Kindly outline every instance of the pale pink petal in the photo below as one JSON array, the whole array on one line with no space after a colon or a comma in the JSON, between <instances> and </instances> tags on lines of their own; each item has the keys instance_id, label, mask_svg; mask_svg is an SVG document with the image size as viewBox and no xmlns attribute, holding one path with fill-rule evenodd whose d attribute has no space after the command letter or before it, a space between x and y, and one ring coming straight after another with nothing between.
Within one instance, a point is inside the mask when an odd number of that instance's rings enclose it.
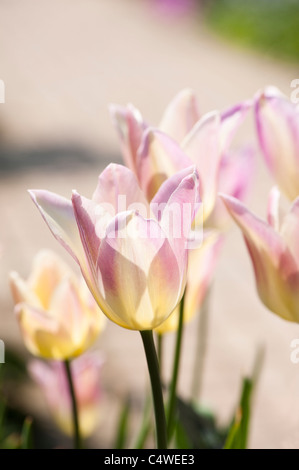
<instances>
[{"instance_id":1,"label":"pale pink petal","mask_svg":"<svg viewBox=\"0 0 299 470\"><path fill-rule=\"evenodd\" d=\"M73 207L70 201L63 197L51 192L43 190L30 190L29 193L51 231L55 237L73 257L79 264L85 266L85 258L75 217Z\"/></svg>"},{"instance_id":2,"label":"pale pink petal","mask_svg":"<svg viewBox=\"0 0 299 470\"><path fill-rule=\"evenodd\" d=\"M154 196L163 182L169 177L181 170L191 166L192 162L184 153L179 145L172 139L170 137L159 130L150 128L145 131L141 145L138 152L138 178L141 188L145 193L148 200L151 200Z\"/></svg>"},{"instance_id":3,"label":"pale pink petal","mask_svg":"<svg viewBox=\"0 0 299 470\"><path fill-rule=\"evenodd\" d=\"M203 116L189 133L184 140L182 144L183 149L190 159L196 166L200 175L201 185L201 198L204 205L203 209L206 218L210 213L214 205L217 191L219 170L221 157L220 134L220 114L216 112Z\"/></svg>"},{"instance_id":4,"label":"pale pink petal","mask_svg":"<svg viewBox=\"0 0 299 470\"><path fill-rule=\"evenodd\" d=\"M234 198L222 195L225 204L232 217L242 230L253 264L258 292L263 303L272 311L283 318L290 321L299 321L299 283L298 268L294 258L288 249L284 240L275 232L273 228L247 210L244 205Z\"/></svg>"},{"instance_id":5,"label":"pale pink petal","mask_svg":"<svg viewBox=\"0 0 299 470\"><path fill-rule=\"evenodd\" d=\"M201 186L204 215L205 220L209 216L214 206L216 198L218 186L221 158L228 150L235 133L243 122L251 106L251 102L244 102L222 113L216 111L208 113L201 118L186 137L182 143L182 147L184 151L196 165L201 179Z\"/></svg>"},{"instance_id":6,"label":"pale pink petal","mask_svg":"<svg viewBox=\"0 0 299 470\"><path fill-rule=\"evenodd\" d=\"M280 225L279 220L279 209L280 193L277 187L273 187L270 192L268 200L267 215L267 219L269 224L278 232L279 230Z\"/></svg>"},{"instance_id":7,"label":"pale pink petal","mask_svg":"<svg viewBox=\"0 0 299 470\"><path fill-rule=\"evenodd\" d=\"M256 124L259 141L267 165L279 187L290 200L294 200L299 194L299 108L276 90L270 87L258 93L256 97L255 110Z\"/></svg>"},{"instance_id":8,"label":"pale pink petal","mask_svg":"<svg viewBox=\"0 0 299 470\"><path fill-rule=\"evenodd\" d=\"M121 144L122 152L125 163L132 171L136 173L136 161L137 151L141 141L143 132L146 126L139 111L131 105L123 107L117 105L111 104L109 108L113 123L117 131Z\"/></svg>"},{"instance_id":9,"label":"pale pink petal","mask_svg":"<svg viewBox=\"0 0 299 470\"><path fill-rule=\"evenodd\" d=\"M200 117L196 95L192 89L184 89L179 92L169 104L164 113L161 121L159 127L160 130L167 134L175 140L180 143L195 124Z\"/></svg>"},{"instance_id":10,"label":"pale pink petal","mask_svg":"<svg viewBox=\"0 0 299 470\"><path fill-rule=\"evenodd\" d=\"M283 237L292 253L297 264L299 271L299 196L293 203L288 213L284 217L282 221L280 232L282 237Z\"/></svg>"},{"instance_id":11,"label":"pale pink petal","mask_svg":"<svg viewBox=\"0 0 299 470\"><path fill-rule=\"evenodd\" d=\"M255 165L254 152L251 147L245 147L235 151L231 151L223 156L220 163L219 176L218 191L225 194L232 196L240 200L244 200L253 184L253 179L255 172ZM230 223L230 218L224 205L221 198L217 197L213 210L205 223L205 227L215 228L221 230L226 230Z\"/></svg>"},{"instance_id":12,"label":"pale pink petal","mask_svg":"<svg viewBox=\"0 0 299 470\"><path fill-rule=\"evenodd\" d=\"M97 213L97 205L91 200L79 195L77 192L73 192L72 199L73 208L82 243L88 263L92 273L92 276L95 277L95 268L97 261L98 253L102 237L104 236L106 226L103 229L101 215Z\"/></svg>"},{"instance_id":13,"label":"pale pink petal","mask_svg":"<svg viewBox=\"0 0 299 470\"><path fill-rule=\"evenodd\" d=\"M200 202L199 189L199 179L197 171L195 167L189 167L165 181L152 201L151 205L151 209L167 236L174 252L177 257L178 263L182 272L184 271L186 261L184 251L188 246L188 240L190 239L192 224L196 214L199 209Z\"/></svg>"},{"instance_id":14,"label":"pale pink petal","mask_svg":"<svg viewBox=\"0 0 299 470\"><path fill-rule=\"evenodd\" d=\"M103 209L108 214L113 218L117 213L128 210L138 210L145 217L150 217L149 206L146 197L141 189L134 173L129 169L122 165L114 164L112 163L107 166L104 171L100 174L97 186L92 198L93 202L100 205Z\"/></svg>"}]
</instances>

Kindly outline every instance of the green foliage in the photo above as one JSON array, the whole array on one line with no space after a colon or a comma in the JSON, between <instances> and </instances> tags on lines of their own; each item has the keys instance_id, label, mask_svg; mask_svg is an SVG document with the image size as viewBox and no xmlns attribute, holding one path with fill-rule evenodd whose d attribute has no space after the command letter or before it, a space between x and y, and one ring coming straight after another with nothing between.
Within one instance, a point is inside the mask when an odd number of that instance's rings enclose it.
<instances>
[{"instance_id":1,"label":"green foliage","mask_svg":"<svg viewBox=\"0 0 299 470\"><path fill-rule=\"evenodd\" d=\"M217 426L215 418L213 414L201 408L197 408L193 405L185 402L179 398L177 400L177 416L176 433L175 437L176 441L176 447L180 449L221 449L224 445L227 432L226 429L222 429Z\"/></svg>"},{"instance_id":2,"label":"green foliage","mask_svg":"<svg viewBox=\"0 0 299 470\"><path fill-rule=\"evenodd\" d=\"M120 414L119 421L117 429L115 443L114 448L117 449L123 449L126 447L128 434L128 428L130 412L130 400L125 401L125 402Z\"/></svg>"},{"instance_id":3,"label":"green foliage","mask_svg":"<svg viewBox=\"0 0 299 470\"><path fill-rule=\"evenodd\" d=\"M237 0L215 0L208 2L207 13L207 19L209 24L221 33L239 43L259 49L270 55L296 61L299 61L299 4L298 0L252 0L248 2Z\"/></svg>"},{"instance_id":4,"label":"green foliage","mask_svg":"<svg viewBox=\"0 0 299 470\"><path fill-rule=\"evenodd\" d=\"M250 419L251 400L251 396L253 388L253 381L247 378L243 379L243 384L240 402L229 430L227 438L224 447L226 449L246 449L248 441L248 435Z\"/></svg>"}]
</instances>

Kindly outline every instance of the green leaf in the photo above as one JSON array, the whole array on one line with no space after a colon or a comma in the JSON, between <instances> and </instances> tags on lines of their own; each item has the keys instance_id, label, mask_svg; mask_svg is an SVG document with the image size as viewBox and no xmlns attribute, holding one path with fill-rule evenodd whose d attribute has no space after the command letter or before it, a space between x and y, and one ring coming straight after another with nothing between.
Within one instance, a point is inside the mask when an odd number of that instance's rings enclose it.
<instances>
[{"instance_id":1,"label":"green leaf","mask_svg":"<svg viewBox=\"0 0 299 470\"><path fill-rule=\"evenodd\" d=\"M246 377L243 379L241 395L235 414L229 429L226 441L224 445L224 449L246 449L248 444L248 438L250 422L252 401L252 396L261 371L261 366L262 364L264 351L260 348L257 353L251 378Z\"/></svg>"},{"instance_id":2,"label":"green leaf","mask_svg":"<svg viewBox=\"0 0 299 470\"><path fill-rule=\"evenodd\" d=\"M33 448L32 441L33 441L32 436L32 422L33 424L32 418L28 417L26 417L26 418L23 425L21 436L21 448L24 449L31 449Z\"/></svg>"},{"instance_id":3,"label":"green leaf","mask_svg":"<svg viewBox=\"0 0 299 470\"><path fill-rule=\"evenodd\" d=\"M186 448L195 449L219 449L223 447L226 435L226 430L219 429L216 424L215 418L212 413L206 411L201 408L197 409L192 405L183 401L183 400L178 397L177 398L178 420L180 444L181 446L183 442L183 437L185 441ZM182 435L184 431L184 437Z\"/></svg>"},{"instance_id":4,"label":"green leaf","mask_svg":"<svg viewBox=\"0 0 299 470\"><path fill-rule=\"evenodd\" d=\"M176 448L179 449L192 449L192 447L189 440L185 430L181 423L179 421L176 423L175 434L175 438Z\"/></svg>"},{"instance_id":5,"label":"green leaf","mask_svg":"<svg viewBox=\"0 0 299 470\"><path fill-rule=\"evenodd\" d=\"M130 400L126 400L120 415L115 442L115 444L114 448L117 449L124 449L126 445L127 441L128 431L128 426L130 411Z\"/></svg>"}]
</instances>

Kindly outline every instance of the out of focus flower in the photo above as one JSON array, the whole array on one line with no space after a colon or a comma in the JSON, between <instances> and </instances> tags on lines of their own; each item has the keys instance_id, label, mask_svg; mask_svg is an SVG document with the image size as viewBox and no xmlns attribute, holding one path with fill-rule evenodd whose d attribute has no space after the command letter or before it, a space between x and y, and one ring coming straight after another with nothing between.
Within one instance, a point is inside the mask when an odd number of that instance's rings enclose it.
<instances>
[{"instance_id":1,"label":"out of focus flower","mask_svg":"<svg viewBox=\"0 0 299 470\"><path fill-rule=\"evenodd\" d=\"M196 0L149 0L152 6L157 13L163 17L170 18L179 18L186 15L194 14L196 6Z\"/></svg>"},{"instance_id":2,"label":"out of focus flower","mask_svg":"<svg viewBox=\"0 0 299 470\"><path fill-rule=\"evenodd\" d=\"M189 261L187 275L187 284L184 301L184 322L188 322L193 318L195 314L199 312L211 283L218 258L220 253L224 238L222 234L213 231L210 233L206 231L202 244L199 248L189 252ZM172 314L156 330L159 334L163 334L169 332L177 330L179 321L179 315L180 307L178 306Z\"/></svg>"},{"instance_id":3,"label":"out of focus flower","mask_svg":"<svg viewBox=\"0 0 299 470\"><path fill-rule=\"evenodd\" d=\"M99 357L98 353L87 353L72 361L70 365L71 369L77 402L80 433L83 437L89 437L94 431L99 422L101 413L101 397L100 376L103 360ZM29 371L31 376L41 388L46 399L50 412L59 428L67 435L73 436L73 421L71 397L65 369L63 362L58 361L44 362L40 360L34 360L29 363Z\"/></svg>"},{"instance_id":4,"label":"out of focus flower","mask_svg":"<svg viewBox=\"0 0 299 470\"><path fill-rule=\"evenodd\" d=\"M185 168L195 164L199 173L201 185L201 199L203 203L204 221L210 216L215 206L220 183L224 179L229 179L230 194L235 194L239 191L241 179L245 192L250 180L252 161L252 154L242 151L241 154L228 155L231 142L236 132L244 120L251 105L250 101L243 102L224 112L212 112L200 117L197 100L193 91L185 88L173 99L166 109L163 116L158 129L150 128L143 119L139 111L131 105L124 107L116 105L111 105L110 109L113 121L119 136L124 160L127 165L136 175L140 185L149 200L153 198L160 186L168 177Z\"/></svg>"},{"instance_id":5,"label":"out of focus flower","mask_svg":"<svg viewBox=\"0 0 299 470\"><path fill-rule=\"evenodd\" d=\"M10 284L15 306L15 310L25 344L31 353L37 356L52 359L62 360L78 356L93 344L104 327L106 320L86 286L83 280L79 281L63 261L55 254L50 251L43 250L35 257L32 270L27 280L23 280L15 271L10 274Z\"/></svg>"},{"instance_id":6,"label":"out of focus flower","mask_svg":"<svg viewBox=\"0 0 299 470\"><path fill-rule=\"evenodd\" d=\"M134 174L122 165L110 164L101 174L92 199L88 199L74 192L71 201L50 192L41 190L30 191L31 196L54 235L68 250L79 264L87 284L102 311L114 322L123 327L135 330L149 330L155 328L167 318L181 299L186 281L188 239L199 201L199 187L198 174L194 167L186 168L164 182L149 205L139 186Z\"/></svg>"},{"instance_id":7,"label":"out of focus flower","mask_svg":"<svg viewBox=\"0 0 299 470\"><path fill-rule=\"evenodd\" d=\"M299 194L299 108L285 96L275 87L268 87L258 93L256 97L255 108L257 131L260 144L266 163L277 184L281 190L290 201L294 200Z\"/></svg>"},{"instance_id":8,"label":"out of focus flower","mask_svg":"<svg viewBox=\"0 0 299 470\"><path fill-rule=\"evenodd\" d=\"M284 319L299 323L299 201L299 197L295 200L289 210L283 217L279 217L279 191L275 188L270 192L268 208L268 222L263 221L252 213L238 200L228 196L221 195L229 212L242 231L253 265L258 293L266 307Z\"/></svg>"}]
</instances>

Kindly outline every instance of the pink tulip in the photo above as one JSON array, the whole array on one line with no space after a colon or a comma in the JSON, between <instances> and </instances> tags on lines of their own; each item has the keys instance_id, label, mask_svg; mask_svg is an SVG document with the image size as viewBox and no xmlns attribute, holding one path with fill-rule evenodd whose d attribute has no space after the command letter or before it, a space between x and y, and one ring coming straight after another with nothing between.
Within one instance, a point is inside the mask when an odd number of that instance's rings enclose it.
<instances>
[{"instance_id":1,"label":"pink tulip","mask_svg":"<svg viewBox=\"0 0 299 470\"><path fill-rule=\"evenodd\" d=\"M146 200L133 173L124 166L111 164L100 174L98 184L91 200L74 192L71 201L42 189L29 192L53 234L70 253L79 264L87 284L102 311L114 322L126 328L136 330L149 330L155 328L167 318L181 299L185 286L186 278L188 241L192 224L199 201L199 186L198 175L194 167L189 167L176 174L162 185L150 205Z\"/></svg>"},{"instance_id":2,"label":"pink tulip","mask_svg":"<svg viewBox=\"0 0 299 470\"><path fill-rule=\"evenodd\" d=\"M287 214L280 221L278 208L279 196L279 191L275 188L270 194L268 208L268 223L252 214L238 199L223 195L222 198L229 212L242 231L253 265L258 293L262 301L270 310L288 321L299 322L299 245L298 241L299 227L299 197L294 201Z\"/></svg>"},{"instance_id":3,"label":"pink tulip","mask_svg":"<svg viewBox=\"0 0 299 470\"><path fill-rule=\"evenodd\" d=\"M158 129L150 128L143 119L139 111L131 105L124 108L113 104L110 109L113 121L118 133L125 162L135 173L142 188L149 201L153 198L162 183L169 177L181 170L192 165L196 165L201 180L201 198L203 203L204 219L206 220L213 210L215 205L221 177L222 160L228 152L232 140L237 130L243 122L248 111L251 106L251 102L244 102L222 113L217 111L208 113L200 118L197 101L193 91L187 89L181 91L171 102L165 111ZM232 174L238 175L232 164ZM239 162L234 160L235 164L239 167ZM247 185L246 178L243 184Z\"/></svg>"},{"instance_id":4,"label":"pink tulip","mask_svg":"<svg viewBox=\"0 0 299 470\"><path fill-rule=\"evenodd\" d=\"M71 368L73 378L78 410L80 432L83 437L87 437L92 434L99 422L101 411L101 399L100 376L103 360L99 357L98 353L87 353L72 361ZM30 374L35 381L41 388L43 392L51 414L59 428L67 435L73 436L73 420L71 398L64 365L62 362L54 361L48 363L38 360L34 360L29 363L29 370Z\"/></svg>"},{"instance_id":5,"label":"pink tulip","mask_svg":"<svg viewBox=\"0 0 299 470\"><path fill-rule=\"evenodd\" d=\"M258 93L256 97L255 108L257 131L260 144L266 163L277 184L282 192L292 201L299 195L299 108L286 97L273 87L267 87L266 89Z\"/></svg>"},{"instance_id":6,"label":"pink tulip","mask_svg":"<svg viewBox=\"0 0 299 470\"><path fill-rule=\"evenodd\" d=\"M65 360L79 355L91 346L104 328L106 319L95 302L82 279L78 280L68 266L55 254L48 250L42 250L36 255L30 275L25 282L16 272L10 272L10 284L15 306L15 311L26 347L33 355L56 360Z\"/></svg>"}]
</instances>

